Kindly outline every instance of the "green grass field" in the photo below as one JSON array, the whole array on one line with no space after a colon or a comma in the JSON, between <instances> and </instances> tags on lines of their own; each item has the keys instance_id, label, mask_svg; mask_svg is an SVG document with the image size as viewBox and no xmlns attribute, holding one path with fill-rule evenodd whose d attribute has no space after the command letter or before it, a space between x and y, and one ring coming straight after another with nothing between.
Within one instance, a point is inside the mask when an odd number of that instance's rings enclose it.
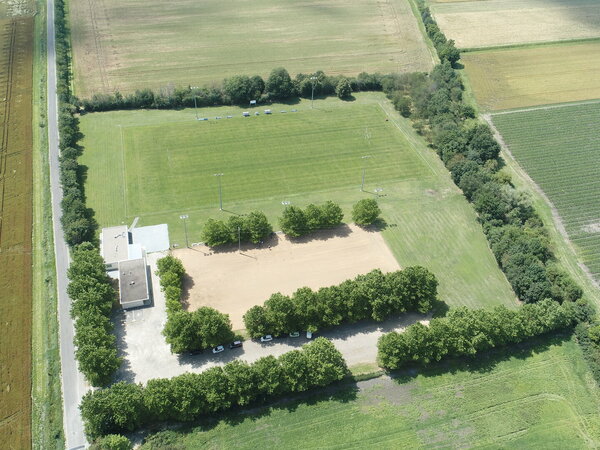
<instances>
[{"instance_id":1,"label":"green grass field","mask_svg":"<svg viewBox=\"0 0 600 450\"><path fill-rule=\"evenodd\" d=\"M112 93L115 89L127 93L142 87L161 88L171 84L184 86L209 84L237 74L266 76L275 67L284 66L292 73L311 73L321 69L332 74L355 75L363 71L397 72L427 71L431 69L434 59L423 38L409 3L402 0L348 2L344 0L306 0L301 2L272 0L234 0L226 2L185 0L131 0L125 3L117 0L81 0L70 3L71 25L76 94L85 97L97 92Z\"/></svg>"},{"instance_id":2,"label":"green grass field","mask_svg":"<svg viewBox=\"0 0 600 450\"><path fill-rule=\"evenodd\" d=\"M461 54L461 60L480 108L487 111L494 111L540 105L587 100L600 98L600 77L596 76L600 71L600 41L532 47L472 52Z\"/></svg>"},{"instance_id":3,"label":"green grass field","mask_svg":"<svg viewBox=\"0 0 600 450\"><path fill-rule=\"evenodd\" d=\"M334 394L314 397L304 402L292 402L253 413L233 415L217 423L183 432L167 432L160 446L143 448L201 448L220 449L287 448L301 442L305 448L472 448L591 448L600 444L600 403L578 346L574 341L551 338L548 343L527 349L500 352L490 358L482 355L473 364L459 363L425 370L415 377L401 377L394 381L383 378L360 382L357 389L348 388Z\"/></svg>"},{"instance_id":4,"label":"green grass field","mask_svg":"<svg viewBox=\"0 0 600 450\"><path fill-rule=\"evenodd\" d=\"M600 183L597 170L600 166L600 140L598 136L598 124L600 120L600 103L589 104L497 115L493 115L493 121L516 159L545 193L558 210L570 238L579 250L581 258L596 279L600 279Z\"/></svg>"},{"instance_id":5,"label":"green grass field","mask_svg":"<svg viewBox=\"0 0 600 450\"><path fill-rule=\"evenodd\" d=\"M472 209L452 182L442 163L414 132L408 121L401 119L382 94L364 94L349 103L331 99L315 101L315 110L308 100L293 106L273 105L274 115L242 118L241 109L232 107L201 110L201 115L212 119L205 122L195 122L193 110L173 111L126 111L90 114L80 118L85 150L80 162L88 167L86 186L88 205L94 209L101 227L131 222L140 216L139 226L168 222L172 243L184 244L184 230L179 214L188 213L189 242L199 242L202 224L210 217L227 219L231 213L246 213L254 209L263 210L274 225L283 208L282 200L299 206L331 199L341 204L348 221L352 204L382 187L380 202L388 225L383 234L401 265L422 264L434 272L440 281L441 298L453 305L482 306L500 304L515 305L514 294L495 261ZM219 211L217 180L213 173L223 173L222 182L224 211ZM360 191L363 163L366 167L365 192ZM214 120L216 115L225 116L229 113L235 118ZM278 113L282 109L296 108L299 112Z\"/></svg>"}]
</instances>

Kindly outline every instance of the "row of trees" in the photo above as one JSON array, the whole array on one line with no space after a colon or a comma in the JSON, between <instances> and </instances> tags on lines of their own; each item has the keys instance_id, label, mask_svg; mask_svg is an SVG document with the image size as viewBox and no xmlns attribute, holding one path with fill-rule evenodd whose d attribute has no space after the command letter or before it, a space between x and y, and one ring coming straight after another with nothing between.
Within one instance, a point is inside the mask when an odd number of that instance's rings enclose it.
<instances>
[{"instance_id":1,"label":"row of trees","mask_svg":"<svg viewBox=\"0 0 600 450\"><path fill-rule=\"evenodd\" d=\"M108 388L89 392L84 396L80 407L87 435L92 439L112 433L130 432L153 423L168 421L191 421L233 408L269 400L288 393L302 392L315 387L325 386L346 377L348 371L344 359L332 343L323 338L319 338L299 350L294 350L276 358L272 356L264 357L251 364L240 361L231 362L222 367L213 367L201 373L188 373L169 379L152 379L144 387L138 384L119 382Z\"/></svg>"},{"instance_id":2,"label":"row of trees","mask_svg":"<svg viewBox=\"0 0 600 450\"><path fill-rule=\"evenodd\" d=\"M56 49L58 109L58 119L60 158L60 179L63 191L63 198L61 203L62 213L61 222L66 242L71 246L94 240L97 225L94 219L92 210L86 207L83 183L83 170L77 161L83 149L77 143L83 136L79 129L79 119L74 115L77 111L76 101L70 92L70 39L65 10L65 0L57 0L55 4L56 24Z\"/></svg>"},{"instance_id":3,"label":"row of trees","mask_svg":"<svg viewBox=\"0 0 600 450\"><path fill-rule=\"evenodd\" d=\"M363 72L356 77L330 76L321 71L311 74L297 74L293 79L285 68L275 68L266 80L259 76L236 75L224 80L221 85L213 83L209 86L199 88L166 86L158 91L148 89L138 90L131 94L123 95L118 92L111 94L96 94L91 98L78 101L77 105L87 112L123 109L140 109L144 108L161 109L171 109L196 106L201 107L232 104L247 105L251 99L264 103L276 100L285 100L297 96L305 98L330 96L335 95L343 99L349 98L352 92L365 91L380 91L385 82L396 75L368 74Z\"/></svg>"},{"instance_id":4,"label":"row of trees","mask_svg":"<svg viewBox=\"0 0 600 450\"><path fill-rule=\"evenodd\" d=\"M211 348L235 340L229 316L209 307L202 307L192 312L185 311L181 303L182 287L185 270L180 260L170 255L157 261L157 274L160 280L161 290L165 293L167 314L167 321L163 330L163 334L170 345L172 353L181 353Z\"/></svg>"},{"instance_id":5,"label":"row of trees","mask_svg":"<svg viewBox=\"0 0 600 450\"><path fill-rule=\"evenodd\" d=\"M116 341L110 316L116 295L110 280L106 274L104 262L96 247L89 243L83 243L73 249L72 261L67 273L70 281L67 292L72 301L71 308L75 331L74 342L77 348L75 354L80 370L93 386L103 386L110 382L115 371L119 368L121 360L117 355Z\"/></svg>"},{"instance_id":6,"label":"row of trees","mask_svg":"<svg viewBox=\"0 0 600 450\"><path fill-rule=\"evenodd\" d=\"M519 298L528 303L550 298L559 301L574 301L581 297L582 291L567 274L556 266L549 244L549 240L542 222L525 194L516 190L507 174L500 170L504 165L499 155L500 147L489 126L470 119L475 115L473 109L465 104L462 97L464 88L459 75L452 67L451 61L447 60L434 68L429 75L407 75L396 78L394 83L386 86L386 93L402 113L411 117L415 127L428 139L450 171L454 181L474 207L497 260ZM428 21L434 20L426 15Z\"/></svg>"},{"instance_id":7,"label":"row of trees","mask_svg":"<svg viewBox=\"0 0 600 450\"><path fill-rule=\"evenodd\" d=\"M518 343L535 336L572 326L579 318L579 309L575 303L558 303L547 299L534 304L528 304L516 310L511 310L501 305L492 310L472 310L465 307L451 310L445 318L432 319L428 327L417 322L401 333L393 332L383 335L378 342L378 358L381 366L390 369L397 369L412 363L426 364L437 361L445 357L473 356L482 351L497 347Z\"/></svg>"},{"instance_id":8,"label":"row of trees","mask_svg":"<svg viewBox=\"0 0 600 450\"><path fill-rule=\"evenodd\" d=\"M282 215L279 219L279 223L282 230L287 236L294 237L298 237L309 234L321 229L329 229L337 227L342 223L343 217L343 213L341 207L332 201L328 201L321 205L310 204L303 209L289 204L284 210Z\"/></svg>"},{"instance_id":9,"label":"row of trees","mask_svg":"<svg viewBox=\"0 0 600 450\"><path fill-rule=\"evenodd\" d=\"M385 274L378 270L374 270L367 274L358 276L352 280L348 280L336 286L322 288L315 292L307 287L300 288L289 297L278 293L274 294L261 306L257 305L248 310L243 317L246 329L253 338L266 334L280 335L301 330L315 331L344 323L351 323L366 319L381 321L393 315L413 311L424 313L432 309L437 297L437 281L434 275L423 267L416 266Z\"/></svg>"},{"instance_id":10,"label":"row of trees","mask_svg":"<svg viewBox=\"0 0 600 450\"><path fill-rule=\"evenodd\" d=\"M268 237L273 231L272 227L268 221L264 213L257 211L253 211L246 215L236 215L230 216L226 222L220 220L208 219L203 229L202 236L203 241L210 247L215 247L239 242L244 243L250 242L254 244L258 244Z\"/></svg>"},{"instance_id":11,"label":"row of trees","mask_svg":"<svg viewBox=\"0 0 600 450\"><path fill-rule=\"evenodd\" d=\"M425 5L424 0L417 0L417 5L427 33L435 47L441 61L449 61L453 66L460 58L460 51L456 48L454 40L448 40L431 15L429 8Z\"/></svg>"}]
</instances>

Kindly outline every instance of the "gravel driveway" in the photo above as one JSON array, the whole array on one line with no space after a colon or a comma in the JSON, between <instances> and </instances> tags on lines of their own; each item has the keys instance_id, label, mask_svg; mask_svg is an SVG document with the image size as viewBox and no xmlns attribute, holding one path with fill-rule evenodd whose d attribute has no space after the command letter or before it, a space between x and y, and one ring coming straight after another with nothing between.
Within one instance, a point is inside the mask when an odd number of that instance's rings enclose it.
<instances>
[{"instance_id":1,"label":"gravel driveway","mask_svg":"<svg viewBox=\"0 0 600 450\"><path fill-rule=\"evenodd\" d=\"M166 321L165 297L159 288L158 279L154 273L156 269L156 261L164 254L154 253L147 256L151 268L154 299L154 306L118 313L115 318L115 330L124 361L118 375L119 380L144 383L153 378L169 378L187 372L200 372L210 367L227 363L236 359L252 362L264 356L271 355L277 356L299 347L308 342L303 333L300 338L279 338L265 344L255 341L245 341L242 348L230 350L214 355L209 351L194 356L186 355L173 355L161 332ZM344 356L349 367L365 363L375 363L378 338L383 334L394 330L399 331L417 321L427 322L428 316L411 313L379 323L367 322L343 326L315 335L325 337L331 340Z\"/></svg>"}]
</instances>

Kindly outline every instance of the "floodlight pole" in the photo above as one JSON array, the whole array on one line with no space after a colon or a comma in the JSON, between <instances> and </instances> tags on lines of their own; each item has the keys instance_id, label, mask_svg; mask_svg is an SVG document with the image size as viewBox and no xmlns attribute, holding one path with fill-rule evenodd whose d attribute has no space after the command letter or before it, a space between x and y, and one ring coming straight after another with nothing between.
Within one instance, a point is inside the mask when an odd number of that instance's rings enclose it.
<instances>
[{"instance_id":1,"label":"floodlight pole","mask_svg":"<svg viewBox=\"0 0 600 450\"><path fill-rule=\"evenodd\" d=\"M196 91L197 87L190 88L194 90L194 97L195 115L197 121L198 119L197 102L197 96Z\"/></svg>"},{"instance_id":2,"label":"floodlight pole","mask_svg":"<svg viewBox=\"0 0 600 450\"><path fill-rule=\"evenodd\" d=\"M310 77L310 79L311 81L312 79L312 84L311 101L311 109L315 108L314 107L314 98L315 80L318 78L314 76Z\"/></svg>"},{"instance_id":3,"label":"floodlight pole","mask_svg":"<svg viewBox=\"0 0 600 450\"><path fill-rule=\"evenodd\" d=\"M242 227L238 226L238 253L241 253L241 228Z\"/></svg>"},{"instance_id":4,"label":"floodlight pole","mask_svg":"<svg viewBox=\"0 0 600 450\"><path fill-rule=\"evenodd\" d=\"M218 173L213 175L216 177L217 177L218 181L219 199L219 208L222 212L223 209L222 204L222 193L221 182L221 178L223 175L223 173Z\"/></svg>"},{"instance_id":5,"label":"floodlight pole","mask_svg":"<svg viewBox=\"0 0 600 450\"><path fill-rule=\"evenodd\" d=\"M368 155L366 155L361 157L365 162L363 164L362 177L361 188L361 192L364 192L364 186L366 170L366 159L370 158L372 156Z\"/></svg>"},{"instance_id":6,"label":"floodlight pole","mask_svg":"<svg viewBox=\"0 0 600 450\"><path fill-rule=\"evenodd\" d=\"M186 244L186 247L189 248L189 243L188 238L187 227L186 218L187 220L189 216L186 214L182 215L180 215L180 219L182 219L184 224L184 228Z\"/></svg>"}]
</instances>

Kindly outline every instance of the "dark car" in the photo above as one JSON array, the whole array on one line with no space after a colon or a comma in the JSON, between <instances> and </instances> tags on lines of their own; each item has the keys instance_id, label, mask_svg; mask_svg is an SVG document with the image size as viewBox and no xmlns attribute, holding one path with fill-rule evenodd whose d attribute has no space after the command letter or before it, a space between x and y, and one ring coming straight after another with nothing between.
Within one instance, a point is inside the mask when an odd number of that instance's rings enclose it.
<instances>
[{"instance_id":1,"label":"dark car","mask_svg":"<svg viewBox=\"0 0 600 450\"><path fill-rule=\"evenodd\" d=\"M230 342L229 347L230 349L239 348L243 346L243 342L241 341L235 341L231 343Z\"/></svg>"},{"instance_id":2,"label":"dark car","mask_svg":"<svg viewBox=\"0 0 600 450\"><path fill-rule=\"evenodd\" d=\"M203 352L203 350L201 349L197 349L189 351L189 355L193 355L191 356L202 354Z\"/></svg>"}]
</instances>

